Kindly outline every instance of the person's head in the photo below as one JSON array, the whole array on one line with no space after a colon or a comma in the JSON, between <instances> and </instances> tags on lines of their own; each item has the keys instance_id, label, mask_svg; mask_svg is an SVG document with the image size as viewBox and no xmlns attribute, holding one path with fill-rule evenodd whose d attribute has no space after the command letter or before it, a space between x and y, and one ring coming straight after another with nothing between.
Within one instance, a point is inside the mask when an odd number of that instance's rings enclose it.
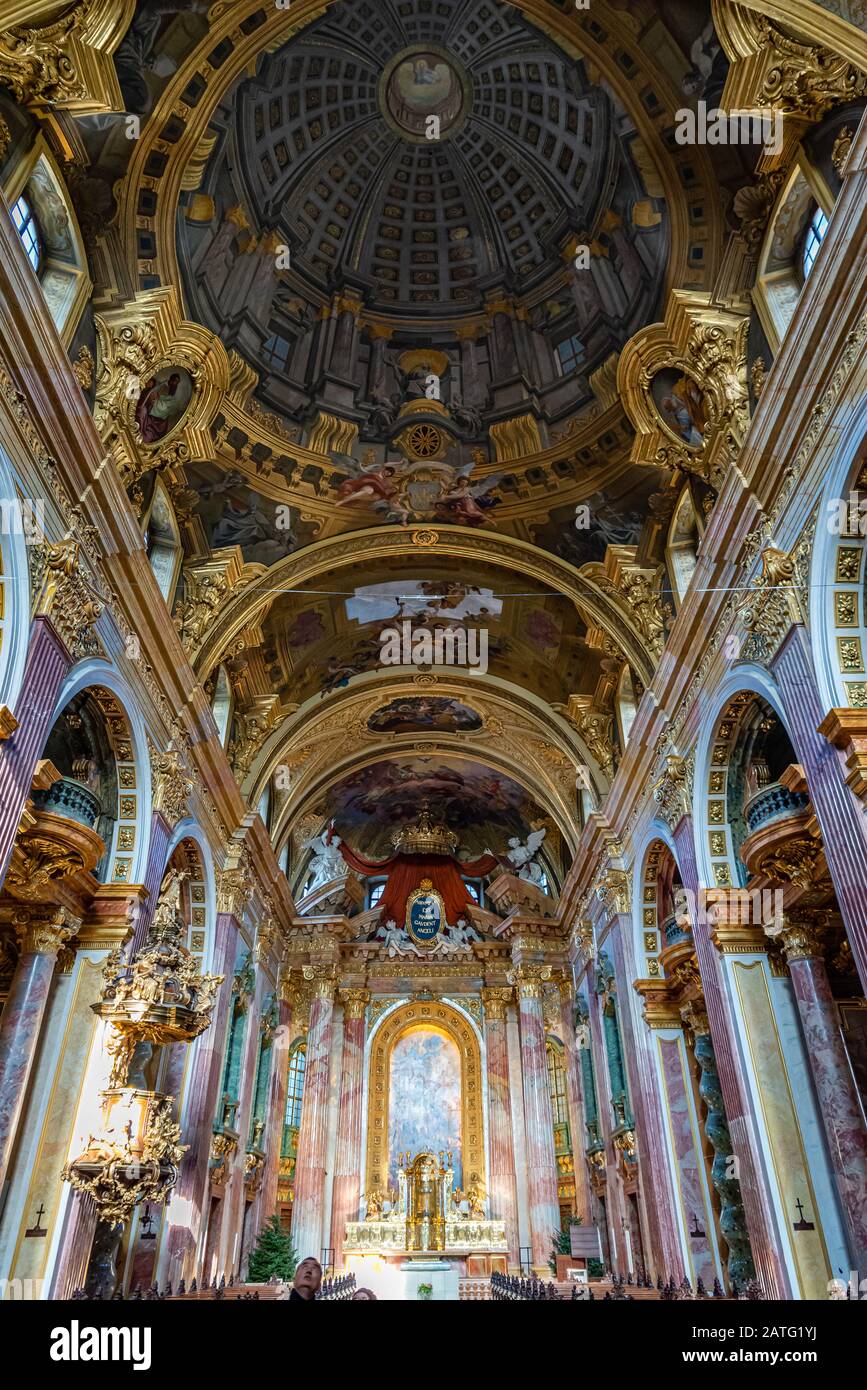
<instances>
[{"instance_id":1,"label":"person's head","mask_svg":"<svg viewBox=\"0 0 867 1390\"><path fill-rule=\"evenodd\" d=\"M314 1298L320 1287L322 1278L322 1267L314 1257L307 1257L298 1263L293 1281L293 1286L300 1295L308 1300Z\"/></svg>"},{"instance_id":2,"label":"person's head","mask_svg":"<svg viewBox=\"0 0 867 1390\"><path fill-rule=\"evenodd\" d=\"M373 1291L367 1288L358 1288L352 1296L352 1301L377 1301L376 1296Z\"/></svg>"}]
</instances>

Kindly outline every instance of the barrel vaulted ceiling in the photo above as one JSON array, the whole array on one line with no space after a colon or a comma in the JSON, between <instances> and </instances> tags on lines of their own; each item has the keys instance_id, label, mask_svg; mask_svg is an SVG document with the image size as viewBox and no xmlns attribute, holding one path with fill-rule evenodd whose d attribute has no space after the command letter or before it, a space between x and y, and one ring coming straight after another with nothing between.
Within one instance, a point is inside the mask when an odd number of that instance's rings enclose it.
<instances>
[{"instance_id":1,"label":"barrel vaulted ceiling","mask_svg":"<svg viewBox=\"0 0 867 1390\"><path fill-rule=\"evenodd\" d=\"M377 844L405 789L449 786L448 815L466 827L487 775L501 779L504 825L519 833L545 814L564 827L576 811L576 768L589 763L598 799L619 753L614 697L626 687L638 699L659 651L661 632L618 596L614 551L652 578L658 569L660 528L671 509L672 472L653 458L633 460L634 428L617 391L617 359L637 332L663 318L670 291L709 292L720 260L727 209L745 174L734 150L679 149L672 136L680 104L720 95L727 68L706 1L598 0L585 15L565 0L344 0L277 11L247 1L179 6L140 0L131 29L114 56L125 104L142 125L136 140L111 116L77 122L91 164L76 190L85 230L103 246L94 263L102 351L136 312L159 326L169 317L203 359L196 381L212 403L207 427L161 473L177 514L185 568L174 615L208 690L230 687L232 714L226 736L239 782L255 805L279 765L293 768L291 791L274 795L277 840L336 812L356 819L375 804ZM401 592L397 615L489 631L490 671L480 680L380 669L375 636L390 610L377 585ZM593 274L577 275L572 261L579 245L591 248ZM137 484L137 504L150 515L155 475ZM226 579L223 597L209 609L207 582ZM429 111L439 115L438 139L426 138ZM439 383L435 400L424 391L432 372Z\"/></svg>"}]
</instances>

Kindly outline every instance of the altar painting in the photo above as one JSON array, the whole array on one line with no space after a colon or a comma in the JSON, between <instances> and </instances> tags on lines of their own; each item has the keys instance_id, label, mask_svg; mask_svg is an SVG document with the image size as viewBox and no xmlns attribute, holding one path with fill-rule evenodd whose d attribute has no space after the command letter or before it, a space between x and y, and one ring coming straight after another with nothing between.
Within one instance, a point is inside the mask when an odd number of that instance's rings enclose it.
<instances>
[{"instance_id":1,"label":"altar painting","mask_svg":"<svg viewBox=\"0 0 867 1390\"><path fill-rule=\"evenodd\" d=\"M421 1150L452 1151L455 1187L462 1186L461 1149L461 1063L457 1046L446 1033L431 1027L418 1027L405 1032L394 1045L391 1057L389 1101L389 1188L397 1189L398 1157L408 1151L413 1159Z\"/></svg>"}]
</instances>

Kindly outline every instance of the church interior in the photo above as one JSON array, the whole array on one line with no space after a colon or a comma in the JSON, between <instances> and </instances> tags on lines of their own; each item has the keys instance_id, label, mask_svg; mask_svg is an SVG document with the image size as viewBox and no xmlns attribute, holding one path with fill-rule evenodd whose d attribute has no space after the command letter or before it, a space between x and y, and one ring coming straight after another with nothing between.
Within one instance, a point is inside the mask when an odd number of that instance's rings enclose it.
<instances>
[{"instance_id":1,"label":"church interior","mask_svg":"<svg viewBox=\"0 0 867 1390\"><path fill-rule=\"evenodd\" d=\"M478 1301L540 1298L825 1300L867 1287L867 266L867 5L849 0L80 0L1 0L0 22L0 1299L287 1298L298 1261L319 1262L318 1298Z\"/></svg>"}]
</instances>

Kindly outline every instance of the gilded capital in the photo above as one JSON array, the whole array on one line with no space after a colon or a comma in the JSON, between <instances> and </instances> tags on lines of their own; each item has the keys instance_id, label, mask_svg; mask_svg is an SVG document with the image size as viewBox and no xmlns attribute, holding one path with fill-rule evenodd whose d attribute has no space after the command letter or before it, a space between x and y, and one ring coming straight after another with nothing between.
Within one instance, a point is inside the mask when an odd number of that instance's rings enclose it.
<instances>
[{"instance_id":1,"label":"gilded capital","mask_svg":"<svg viewBox=\"0 0 867 1390\"><path fill-rule=\"evenodd\" d=\"M807 914L787 915L781 927L770 926L765 928L766 935L780 943L788 962L811 959L822 959L824 955L823 922Z\"/></svg>"},{"instance_id":2,"label":"gilded capital","mask_svg":"<svg viewBox=\"0 0 867 1390\"><path fill-rule=\"evenodd\" d=\"M512 976L519 998L526 999L542 999L544 983L551 979L552 971L551 966L532 963L522 963L515 968Z\"/></svg>"},{"instance_id":3,"label":"gilded capital","mask_svg":"<svg viewBox=\"0 0 867 1390\"><path fill-rule=\"evenodd\" d=\"M73 917L65 908L61 908L47 917L20 914L16 917L13 924L18 939L21 952L56 956L62 946L78 933L81 923L80 919Z\"/></svg>"},{"instance_id":4,"label":"gilded capital","mask_svg":"<svg viewBox=\"0 0 867 1390\"><path fill-rule=\"evenodd\" d=\"M348 988L339 990L339 997L344 1009L345 1019L358 1019L363 1018L370 999L370 994L369 990Z\"/></svg>"},{"instance_id":5,"label":"gilded capital","mask_svg":"<svg viewBox=\"0 0 867 1390\"><path fill-rule=\"evenodd\" d=\"M481 995L485 1011L485 1017L488 1022L497 1022L505 1020L507 1007L514 1000L514 990L510 987L489 987L482 989Z\"/></svg>"}]
</instances>

